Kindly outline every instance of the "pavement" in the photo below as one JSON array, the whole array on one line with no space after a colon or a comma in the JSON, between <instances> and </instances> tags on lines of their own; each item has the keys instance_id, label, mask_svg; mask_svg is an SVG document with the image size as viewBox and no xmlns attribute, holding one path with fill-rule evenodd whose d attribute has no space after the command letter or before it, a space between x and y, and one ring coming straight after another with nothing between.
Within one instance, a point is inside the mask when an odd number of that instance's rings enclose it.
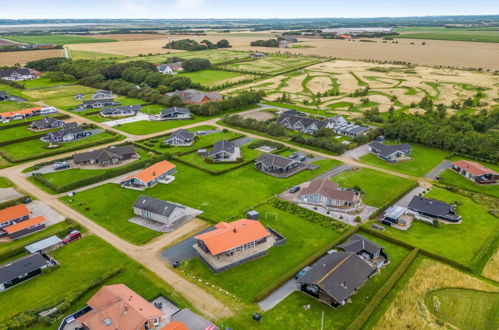
<instances>
[{"instance_id":1,"label":"pavement","mask_svg":"<svg viewBox=\"0 0 499 330\"><path fill-rule=\"evenodd\" d=\"M20 193L15 189L11 187L7 188L0 188L0 203L6 202L20 197L24 195Z\"/></svg>"},{"instance_id":2,"label":"pavement","mask_svg":"<svg viewBox=\"0 0 499 330\"><path fill-rule=\"evenodd\" d=\"M168 262L168 263L172 264L176 261L183 262L181 261L188 260L194 258L198 256L198 254L193 247L196 242L195 236L216 229L212 226L191 236L184 240L168 248L161 253L161 258Z\"/></svg>"},{"instance_id":3,"label":"pavement","mask_svg":"<svg viewBox=\"0 0 499 330\"><path fill-rule=\"evenodd\" d=\"M257 304L264 312L269 310L276 306L288 296L295 291L300 290L300 286L293 277L293 278L284 283L284 284L274 291L264 299L257 303Z\"/></svg>"},{"instance_id":4,"label":"pavement","mask_svg":"<svg viewBox=\"0 0 499 330\"><path fill-rule=\"evenodd\" d=\"M40 216L44 216L47 221L44 225L49 226L58 223L64 220L66 218L56 211L44 202L37 200L35 200L30 203L26 205L32 213L31 218Z\"/></svg>"},{"instance_id":5,"label":"pavement","mask_svg":"<svg viewBox=\"0 0 499 330\"><path fill-rule=\"evenodd\" d=\"M236 147L240 147L244 145L249 143L255 139L247 137L243 137L232 141L236 146Z\"/></svg>"},{"instance_id":6,"label":"pavement","mask_svg":"<svg viewBox=\"0 0 499 330\"><path fill-rule=\"evenodd\" d=\"M346 156L351 157L355 159L360 159L361 157L370 153L368 144L364 144L350 150L346 151L343 155Z\"/></svg>"},{"instance_id":7,"label":"pavement","mask_svg":"<svg viewBox=\"0 0 499 330\"><path fill-rule=\"evenodd\" d=\"M347 171L352 171L355 167L351 165L339 165L328 171L321 174L314 178L315 179L321 179L333 177Z\"/></svg>"},{"instance_id":8,"label":"pavement","mask_svg":"<svg viewBox=\"0 0 499 330\"><path fill-rule=\"evenodd\" d=\"M399 200L395 203L394 204L394 205L398 205L404 207L408 208L407 207L414 196L416 196L425 191L426 189L422 187L418 186L409 192L405 195Z\"/></svg>"},{"instance_id":9,"label":"pavement","mask_svg":"<svg viewBox=\"0 0 499 330\"><path fill-rule=\"evenodd\" d=\"M141 121L149 121L149 115L141 113L137 113L135 116L131 117L114 120L103 122L103 124L108 126L111 127L120 126L118 125L124 124Z\"/></svg>"},{"instance_id":10,"label":"pavement","mask_svg":"<svg viewBox=\"0 0 499 330\"><path fill-rule=\"evenodd\" d=\"M425 175L426 178L434 179L436 180L439 175L444 171L452 167L452 162L448 160L444 160L443 162L438 165Z\"/></svg>"},{"instance_id":11,"label":"pavement","mask_svg":"<svg viewBox=\"0 0 499 330\"><path fill-rule=\"evenodd\" d=\"M23 103L21 102L26 102L28 101L24 99L16 96L10 95L9 94L8 100L10 101Z\"/></svg>"}]
</instances>

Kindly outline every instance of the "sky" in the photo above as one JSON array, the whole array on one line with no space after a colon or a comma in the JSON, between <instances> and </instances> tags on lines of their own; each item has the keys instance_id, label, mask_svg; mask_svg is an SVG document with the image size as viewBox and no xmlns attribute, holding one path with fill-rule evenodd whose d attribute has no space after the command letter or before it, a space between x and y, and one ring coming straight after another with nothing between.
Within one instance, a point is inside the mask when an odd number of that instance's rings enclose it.
<instances>
[{"instance_id":1,"label":"sky","mask_svg":"<svg viewBox=\"0 0 499 330\"><path fill-rule=\"evenodd\" d=\"M414 16L499 14L499 0L418 0L414 1L402 0L357 0L353 1L323 0L248 0L244 1L234 0L43 0L0 0L0 19L45 18L157 18L161 19L182 18L301 18L324 17L391 17Z\"/></svg>"}]
</instances>

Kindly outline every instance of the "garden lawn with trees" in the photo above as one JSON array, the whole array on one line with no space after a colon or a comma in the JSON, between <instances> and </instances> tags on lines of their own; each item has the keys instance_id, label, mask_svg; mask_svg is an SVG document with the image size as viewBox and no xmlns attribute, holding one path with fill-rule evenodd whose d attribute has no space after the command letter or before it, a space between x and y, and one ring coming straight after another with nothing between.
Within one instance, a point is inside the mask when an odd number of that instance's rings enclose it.
<instances>
[{"instance_id":1,"label":"garden lawn with trees","mask_svg":"<svg viewBox=\"0 0 499 330\"><path fill-rule=\"evenodd\" d=\"M147 195L156 198L181 204L204 211L202 217L207 218L215 222L226 220L258 204L292 186L310 179L330 169L339 163L334 160L322 160L313 163L321 167L313 171L306 170L286 179L271 177L256 170L253 164L249 164L220 175L212 175L187 165L173 161L177 168L174 181L167 185L159 184L146 190ZM60 199L76 210L122 238L135 244L144 244L161 233L127 222L133 215L132 205L143 192L122 188L117 184L108 183L97 187L80 192L72 197L64 196ZM251 186L251 194L246 190ZM109 204L117 207L109 208Z\"/></svg>"}]
</instances>

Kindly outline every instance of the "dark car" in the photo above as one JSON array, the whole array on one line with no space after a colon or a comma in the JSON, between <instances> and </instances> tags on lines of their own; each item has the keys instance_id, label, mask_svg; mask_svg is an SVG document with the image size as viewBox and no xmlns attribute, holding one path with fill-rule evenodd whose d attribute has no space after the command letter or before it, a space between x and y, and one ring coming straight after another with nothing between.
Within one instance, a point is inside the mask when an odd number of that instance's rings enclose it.
<instances>
[{"instance_id":1,"label":"dark car","mask_svg":"<svg viewBox=\"0 0 499 330\"><path fill-rule=\"evenodd\" d=\"M80 232L76 230L71 230L73 231L69 232L67 236L63 239L63 243L66 244L70 243L71 242L81 238L81 234Z\"/></svg>"},{"instance_id":2,"label":"dark car","mask_svg":"<svg viewBox=\"0 0 499 330\"><path fill-rule=\"evenodd\" d=\"M291 187L288 191L291 193L295 193L299 191L300 190L300 186L295 186Z\"/></svg>"},{"instance_id":3,"label":"dark car","mask_svg":"<svg viewBox=\"0 0 499 330\"><path fill-rule=\"evenodd\" d=\"M311 268L310 266L306 266L295 275L295 279L298 279L304 276Z\"/></svg>"},{"instance_id":4,"label":"dark car","mask_svg":"<svg viewBox=\"0 0 499 330\"><path fill-rule=\"evenodd\" d=\"M304 161L307 159L306 156L301 156L299 159L299 161L303 162Z\"/></svg>"},{"instance_id":5,"label":"dark car","mask_svg":"<svg viewBox=\"0 0 499 330\"><path fill-rule=\"evenodd\" d=\"M293 159L299 156L299 154L298 153L294 153L292 154L287 158Z\"/></svg>"}]
</instances>

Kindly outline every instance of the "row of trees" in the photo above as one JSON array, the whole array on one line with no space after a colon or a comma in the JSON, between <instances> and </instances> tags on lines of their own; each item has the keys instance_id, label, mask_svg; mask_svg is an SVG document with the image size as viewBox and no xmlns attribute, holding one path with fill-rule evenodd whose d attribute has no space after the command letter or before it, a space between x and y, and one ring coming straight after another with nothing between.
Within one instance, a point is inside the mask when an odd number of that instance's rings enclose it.
<instances>
[{"instance_id":1,"label":"row of trees","mask_svg":"<svg viewBox=\"0 0 499 330\"><path fill-rule=\"evenodd\" d=\"M174 40L170 42L162 48L183 50L190 51L195 51L211 49L224 48L230 48L231 46L228 40L224 39L220 40L216 43L214 43L208 40L202 40L200 43L195 40L189 39L183 39L179 40Z\"/></svg>"},{"instance_id":2,"label":"row of trees","mask_svg":"<svg viewBox=\"0 0 499 330\"><path fill-rule=\"evenodd\" d=\"M231 115L223 118L222 122L232 126L240 127L249 129L264 133L273 136L284 137L288 136L288 132L286 128L278 123L275 119L270 119L266 121L262 121L256 120L252 118L244 118L238 115Z\"/></svg>"},{"instance_id":3,"label":"row of trees","mask_svg":"<svg viewBox=\"0 0 499 330\"><path fill-rule=\"evenodd\" d=\"M261 91L257 92L253 91L246 91L236 96L217 102L208 102L202 105L189 105L188 108L194 113L203 116L211 116L218 115L232 111L243 109L249 106L255 105L259 103L265 94Z\"/></svg>"},{"instance_id":4,"label":"row of trees","mask_svg":"<svg viewBox=\"0 0 499 330\"><path fill-rule=\"evenodd\" d=\"M270 39L266 40L259 40L253 41L249 44L252 46L269 47L278 47L279 45L279 40L277 39Z\"/></svg>"}]
</instances>

